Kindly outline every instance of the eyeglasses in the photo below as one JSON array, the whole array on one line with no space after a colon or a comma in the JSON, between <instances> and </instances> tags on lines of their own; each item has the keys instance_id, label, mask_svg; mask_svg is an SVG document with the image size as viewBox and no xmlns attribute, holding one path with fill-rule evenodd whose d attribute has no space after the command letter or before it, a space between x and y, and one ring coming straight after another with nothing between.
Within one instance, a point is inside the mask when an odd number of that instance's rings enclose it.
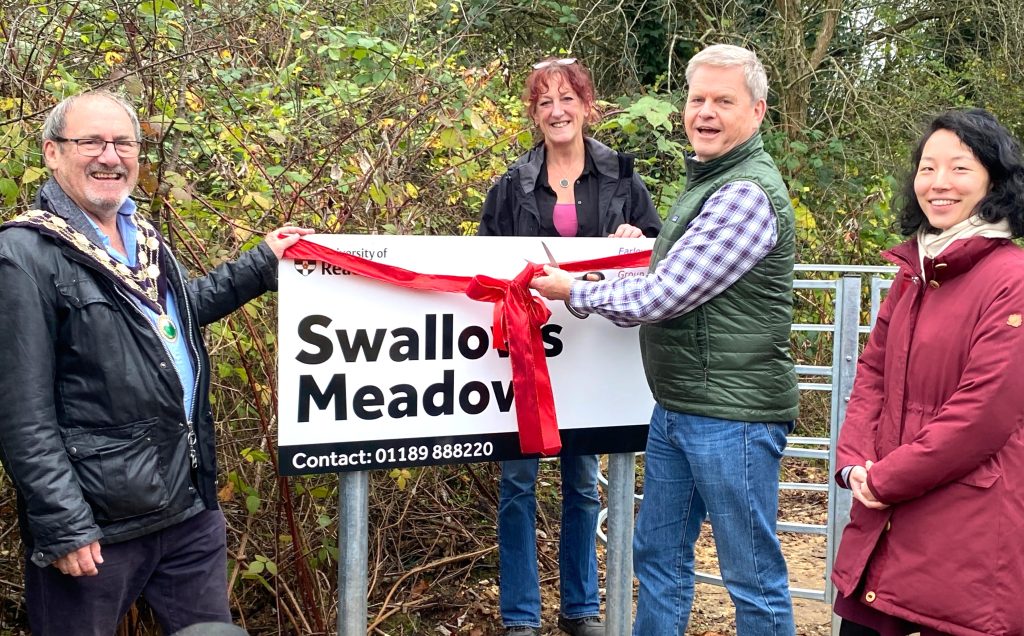
<instances>
[{"instance_id":1,"label":"eyeglasses","mask_svg":"<svg viewBox=\"0 0 1024 636\"><path fill-rule=\"evenodd\" d=\"M535 70L541 70L553 66L566 66L574 64L577 62L577 58L560 58L562 59L548 60L533 64L532 67Z\"/></svg>"},{"instance_id":2,"label":"eyeglasses","mask_svg":"<svg viewBox=\"0 0 1024 636\"><path fill-rule=\"evenodd\" d=\"M75 143L79 154L86 157L97 157L102 155L105 151L107 144L113 144L116 154L122 158L131 158L138 157L140 153L142 142L138 141L121 140L109 141L91 138L74 138L52 137L53 140L59 142L71 142Z\"/></svg>"}]
</instances>

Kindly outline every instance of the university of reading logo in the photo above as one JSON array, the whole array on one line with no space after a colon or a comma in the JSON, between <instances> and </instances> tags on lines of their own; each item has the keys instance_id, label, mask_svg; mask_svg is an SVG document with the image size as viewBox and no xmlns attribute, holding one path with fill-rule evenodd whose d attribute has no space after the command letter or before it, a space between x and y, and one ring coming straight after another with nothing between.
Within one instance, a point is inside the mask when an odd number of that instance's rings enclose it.
<instances>
[{"instance_id":1,"label":"university of reading logo","mask_svg":"<svg viewBox=\"0 0 1024 636\"><path fill-rule=\"evenodd\" d=\"M316 261L310 260L295 260L294 265L297 271L304 276L307 276L316 270Z\"/></svg>"}]
</instances>

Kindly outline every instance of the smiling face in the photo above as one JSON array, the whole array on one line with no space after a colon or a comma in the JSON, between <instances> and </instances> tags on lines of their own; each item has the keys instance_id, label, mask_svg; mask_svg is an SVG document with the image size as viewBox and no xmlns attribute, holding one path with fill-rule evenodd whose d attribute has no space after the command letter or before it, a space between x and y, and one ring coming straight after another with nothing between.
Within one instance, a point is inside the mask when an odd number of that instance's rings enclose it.
<instances>
[{"instance_id":1,"label":"smiling face","mask_svg":"<svg viewBox=\"0 0 1024 636\"><path fill-rule=\"evenodd\" d=\"M568 83L560 79L553 79L537 99L533 115L534 122L542 134L546 145L562 145L582 142L587 116L591 108L591 104L585 103L577 94Z\"/></svg>"},{"instance_id":2,"label":"smiling face","mask_svg":"<svg viewBox=\"0 0 1024 636\"><path fill-rule=\"evenodd\" d=\"M924 145L914 181L914 188L918 203L931 226L939 230L945 230L973 215L979 203L989 192L990 180L988 171L978 160L970 148L964 144L956 134L946 129L939 129L930 136Z\"/></svg>"},{"instance_id":3,"label":"smiling face","mask_svg":"<svg viewBox=\"0 0 1024 636\"><path fill-rule=\"evenodd\" d=\"M43 143L44 160L64 192L89 215L102 222L110 221L135 187L139 172L138 158L121 158L115 151L113 144L107 144L99 157L85 157L80 154L74 142L58 142L47 138ZM80 139L98 139L107 141L126 140L137 140L133 123L127 112L117 103L103 97L84 97L74 102L68 111L62 137Z\"/></svg>"},{"instance_id":4,"label":"smiling face","mask_svg":"<svg viewBox=\"0 0 1024 636\"><path fill-rule=\"evenodd\" d=\"M754 100L746 84L743 67L739 66L720 67L702 64L695 69L690 80L684 119L687 136L699 161L707 161L721 157L751 137L758 129L765 114L766 104L763 99Z\"/></svg>"}]
</instances>

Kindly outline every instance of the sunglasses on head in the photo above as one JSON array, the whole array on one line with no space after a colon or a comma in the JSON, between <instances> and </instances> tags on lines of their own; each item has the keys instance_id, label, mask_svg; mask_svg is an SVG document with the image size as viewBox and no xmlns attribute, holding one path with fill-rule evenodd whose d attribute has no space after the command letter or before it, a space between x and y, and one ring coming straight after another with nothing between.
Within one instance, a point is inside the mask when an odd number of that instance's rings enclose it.
<instances>
[{"instance_id":1,"label":"sunglasses on head","mask_svg":"<svg viewBox=\"0 0 1024 636\"><path fill-rule=\"evenodd\" d=\"M563 58L544 61L533 64L532 67L535 70L539 70L553 66L566 66L574 64L577 62L577 58Z\"/></svg>"}]
</instances>

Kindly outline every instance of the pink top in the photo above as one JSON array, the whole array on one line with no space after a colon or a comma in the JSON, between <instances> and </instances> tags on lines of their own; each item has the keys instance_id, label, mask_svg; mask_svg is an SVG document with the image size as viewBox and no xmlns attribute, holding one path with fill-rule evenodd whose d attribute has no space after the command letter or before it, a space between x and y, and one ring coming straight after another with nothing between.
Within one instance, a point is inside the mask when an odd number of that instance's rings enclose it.
<instances>
[{"instance_id":1,"label":"pink top","mask_svg":"<svg viewBox=\"0 0 1024 636\"><path fill-rule=\"evenodd\" d=\"M555 203L553 211L553 225L560 236L566 237L575 236L578 229L577 212L575 203Z\"/></svg>"}]
</instances>

